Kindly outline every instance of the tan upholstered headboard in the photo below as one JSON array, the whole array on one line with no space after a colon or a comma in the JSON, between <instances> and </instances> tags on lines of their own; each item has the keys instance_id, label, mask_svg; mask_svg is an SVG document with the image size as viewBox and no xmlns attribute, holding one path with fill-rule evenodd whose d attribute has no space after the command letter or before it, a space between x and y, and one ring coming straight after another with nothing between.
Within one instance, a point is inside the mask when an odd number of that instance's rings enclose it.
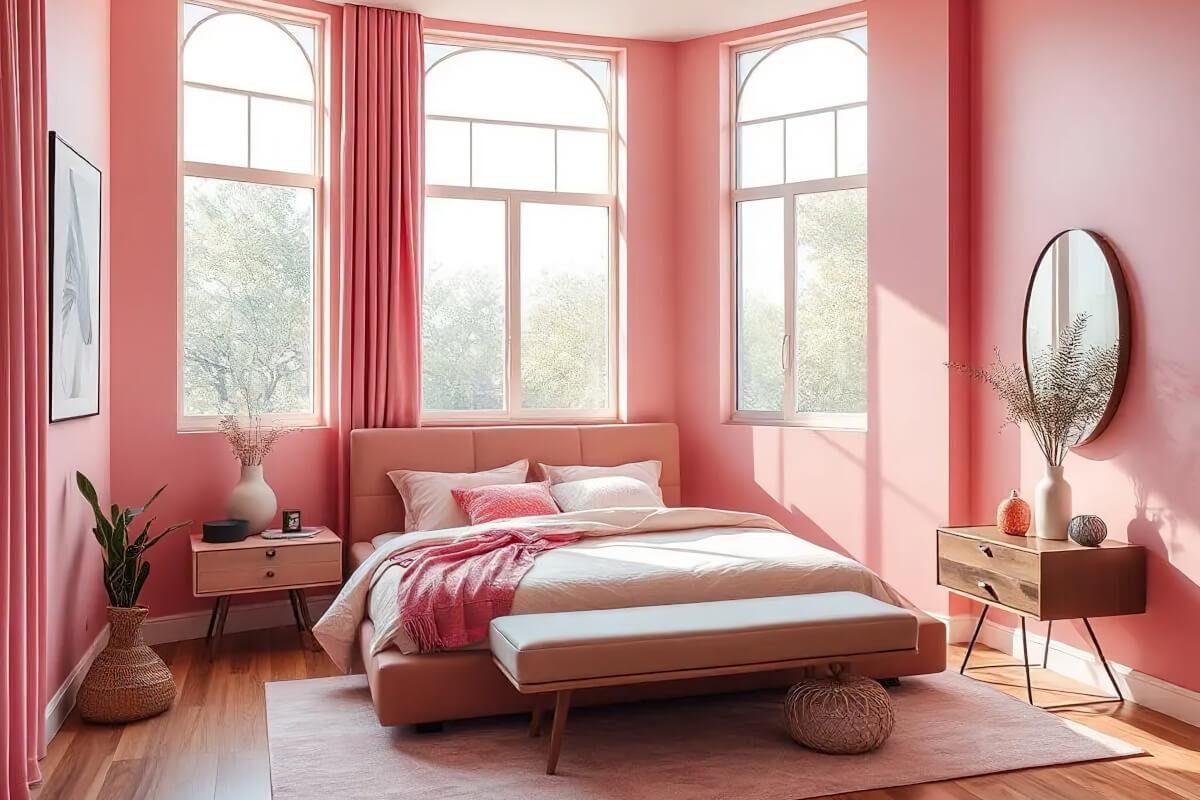
<instances>
[{"instance_id":1,"label":"tan upholstered headboard","mask_svg":"<svg viewBox=\"0 0 1200 800\"><path fill-rule=\"evenodd\" d=\"M609 466L630 462L655 459L662 462L661 487L666 505L680 504L680 480L677 427L669 422L643 424L400 428L352 430L350 439L350 541L367 541L381 533L403 530L404 506L386 472L399 469L447 472L470 472L498 467L524 458L530 461L532 480L542 477L533 473L536 464Z\"/></svg>"}]
</instances>

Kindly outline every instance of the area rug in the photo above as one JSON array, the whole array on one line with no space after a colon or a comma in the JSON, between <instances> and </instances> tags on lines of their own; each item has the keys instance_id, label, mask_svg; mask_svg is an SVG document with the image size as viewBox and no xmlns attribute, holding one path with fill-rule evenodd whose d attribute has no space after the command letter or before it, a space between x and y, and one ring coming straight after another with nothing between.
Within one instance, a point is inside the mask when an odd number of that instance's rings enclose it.
<instances>
[{"instance_id":1,"label":"area rug","mask_svg":"<svg viewBox=\"0 0 1200 800\"><path fill-rule=\"evenodd\" d=\"M417 734L408 728L383 729L377 722L363 675L269 683L266 687L268 733L272 782L275 800L326 800L343 797L458 800L525 800L529 798L639 800L789 800L943 780L1024 768L1121 757L1142 753L1138 748L1031 706L966 677L947 673L906 680L892 691L898 723L890 740L874 753L858 756L829 756L807 751L791 741L783 724L780 691L571 709L557 776L544 775L547 738L529 739L527 716L449 722L441 733Z\"/></svg>"}]
</instances>

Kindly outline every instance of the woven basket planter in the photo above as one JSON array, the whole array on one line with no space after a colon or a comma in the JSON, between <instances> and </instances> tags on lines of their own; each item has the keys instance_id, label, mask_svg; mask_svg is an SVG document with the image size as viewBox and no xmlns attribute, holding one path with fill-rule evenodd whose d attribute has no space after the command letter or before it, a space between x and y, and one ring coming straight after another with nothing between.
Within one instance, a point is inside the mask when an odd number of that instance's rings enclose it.
<instances>
[{"instance_id":1,"label":"woven basket planter","mask_svg":"<svg viewBox=\"0 0 1200 800\"><path fill-rule=\"evenodd\" d=\"M110 626L110 641L92 664L78 692L77 706L83 719L91 722L120 723L142 719L162 713L172 705L176 695L176 686L171 672L159 656L144 641L141 628L149 609L142 607L124 608L111 606L107 609Z\"/></svg>"},{"instance_id":2,"label":"woven basket planter","mask_svg":"<svg viewBox=\"0 0 1200 800\"><path fill-rule=\"evenodd\" d=\"M828 678L813 678L802 680L790 689L785 699L784 710L789 733L796 742L810 749L829 754L858 754L874 750L884 743L894 728L895 718L892 702L885 689L877 682L868 678L839 674Z\"/></svg>"}]
</instances>

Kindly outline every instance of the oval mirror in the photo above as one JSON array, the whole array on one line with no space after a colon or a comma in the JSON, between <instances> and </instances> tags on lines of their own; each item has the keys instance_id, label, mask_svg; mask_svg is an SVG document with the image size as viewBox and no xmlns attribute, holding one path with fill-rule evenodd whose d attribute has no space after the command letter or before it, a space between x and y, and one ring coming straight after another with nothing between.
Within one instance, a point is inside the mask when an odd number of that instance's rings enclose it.
<instances>
[{"instance_id":1,"label":"oval mirror","mask_svg":"<svg viewBox=\"0 0 1200 800\"><path fill-rule=\"evenodd\" d=\"M1122 271L1114 250L1103 237L1089 230L1073 229L1058 234L1044 248L1035 267L1025 299L1023 350L1026 377L1033 392L1041 396L1057 393L1082 406L1068 438L1073 447L1091 442L1103 432L1119 405L1127 373L1130 347L1128 294Z\"/></svg>"}]
</instances>

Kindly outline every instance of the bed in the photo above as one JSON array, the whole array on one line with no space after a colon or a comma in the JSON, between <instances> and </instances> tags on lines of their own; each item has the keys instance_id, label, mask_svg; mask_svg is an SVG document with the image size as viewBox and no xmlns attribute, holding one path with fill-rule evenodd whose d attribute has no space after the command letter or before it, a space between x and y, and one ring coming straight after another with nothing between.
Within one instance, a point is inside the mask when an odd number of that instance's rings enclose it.
<instances>
[{"instance_id":1,"label":"bed","mask_svg":"<svg viewBox=\"0 0 1200 800\"><path fill-rule=\"evenodd\" d=\"M404 528L404 506L386 472L399 469L445 472L474 472L528 459L531 464L610 466L653 459L662 462L660 485L666 506L680 504L680 471L677 428L671 423L525 426L357 430L351 433L349 500L350 565L357 568ZM841 558L787 534L755 528L700 527L580 543L542 555L521 584L512 612L635 605L699 599L793 593L796 587L779 584L780 559ZM418 724L527 711L533 701L515 690L496 668L486 647L433 653L406 653L394 644L372 647L377 638L375 623L368 615L356 622L355 667L365 671L381 725ZM799 675L793 671L596 689L580 694L576 702L582 705L790 685ZM856 671L883 679L939 672L945 668L945 629L941 622L921 613L917 653L869 657L851 664ZM644 569L633 562L665 559L689 559L688 568L699 570L703 584L660 580L665 570ZM605 568L566 592L560 575L573 572L588 548L605 547ZM786 549L779 559L756 558L755 553L770 547ZM716 536L724 550L715 557L706 551ZM636 547L636 558L625 557L620 548ZM602 599L606 581L612 581L607 599ZM751 566L730 569L731 561ZM389 591L381 581L374 591Z\"/></svg>"}]
</instances>

